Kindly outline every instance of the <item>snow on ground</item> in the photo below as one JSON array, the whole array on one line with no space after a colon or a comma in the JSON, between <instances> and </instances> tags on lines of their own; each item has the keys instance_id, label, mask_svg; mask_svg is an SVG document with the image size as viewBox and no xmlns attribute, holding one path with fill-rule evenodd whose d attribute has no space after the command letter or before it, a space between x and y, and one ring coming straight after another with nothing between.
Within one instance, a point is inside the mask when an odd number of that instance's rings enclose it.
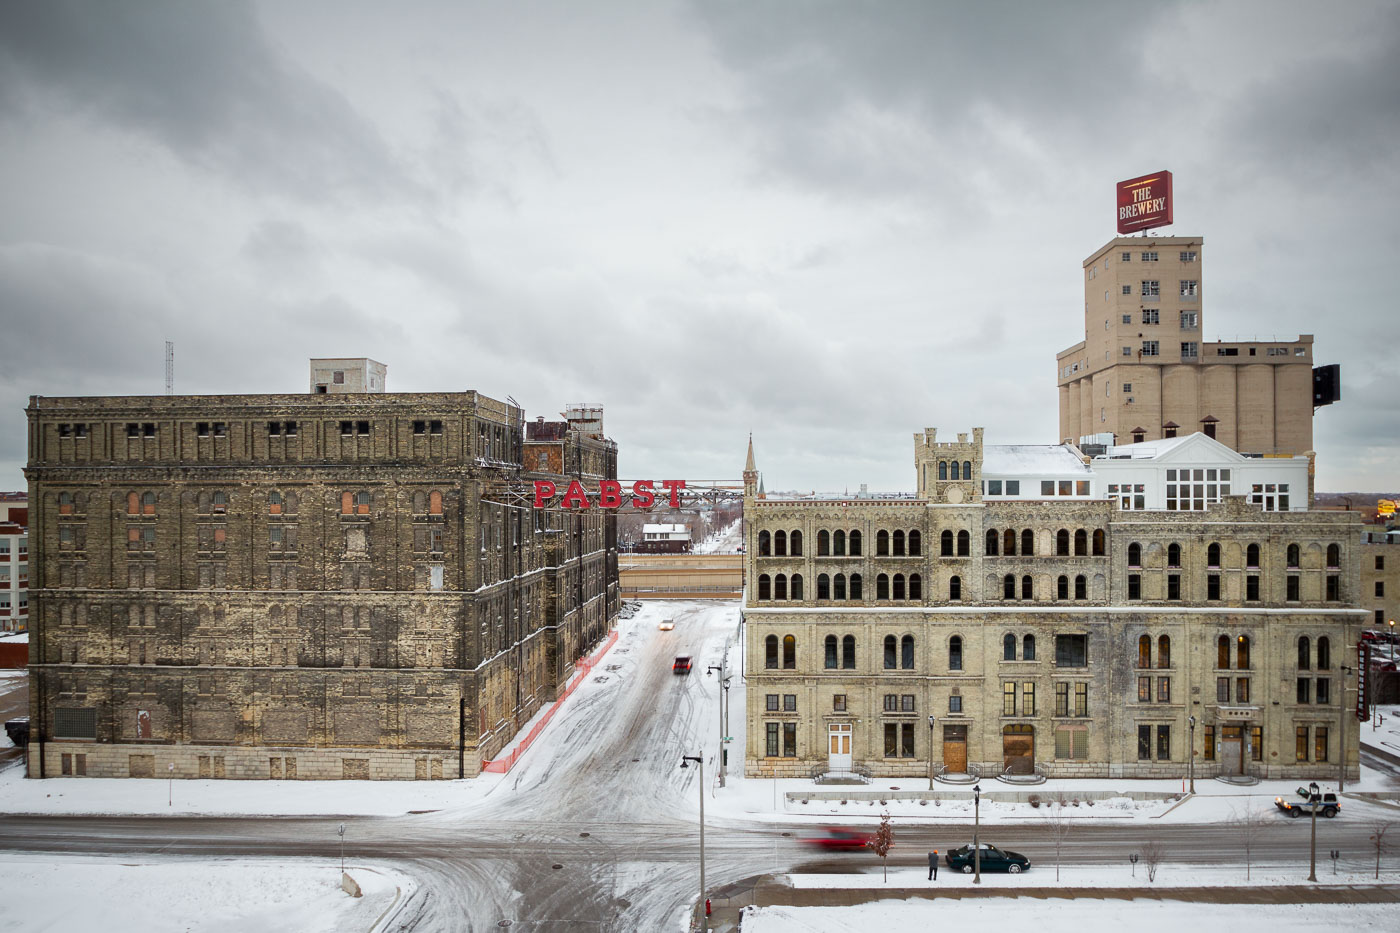
<instances>
[{"instance_id":1,"label":"snow on ground","mask_svg":"<svg viewBox=\"0 0 1400 933\"><path fill-rule=\"evenodd\" d=\"M1208 866L1176 864L1168 860L1158 866L1155 881L1149 881L1146 865L1063 865L1057 882L1053 856L1034 861L1030 870L1022 874L982 873L980 888L1062 888L1068 891L1090 888L1142 888L1145 892L1164 887L1221 887L1298 885L1306 876L1306 865L1253 864L1247 880L1243 864ZM887 881L877 861L857 874L796 874L784 876L789 886L798 889L917 889L921 891L973 889L973 876L953 871L942 861L937 881L927 881L927 866L891 865ZM1323 852L1317 867L1321 884L1377 884L1372 857L1358 854L1342 860L1336 875ZM1394 883L1400 879L1400 868L1380 868L1379 883Z\"/></svg>"},{"instance_id":2,"label":"snow on ground","mask_svg":"<svg viewBox=\"0 0 1400 933\"><path fill-rule=\"evenodd\" d=\"M5 879L5 913L0 918L0 930L103 930L111 933L162 933L168 931L203 933L240 933L249 929L294 930L303 933L333 933L374 930L378 920L413 891L413 881L395 871L351 864L345 868L360 886L364 896L355 899L342 891L339 862L246 859L232 860L194 859L164 860L36 855L27 853L0 856L0 869Z\"/></svg>"},{"instance_id":3,"label":"snow on ground","mask_svg":"<svg viewBox=\"0 0 1400 933\"><path fill-rule=\"evenodd\" d=\"M1395 756L1400 756L1400 706L1390 705L1378 706L1371 717L1360 725L1361 744Z\"/></svg>"},{"instance_id":4,"label":"snow on ground","mask_svg":"<svg viewBox=\"0 0 1400 933\"><path fill-rule=\"evenodd\" d=\"M845 933L868 928L874 919L882 933L923 933L930 929L1016 930L1032 921L1038 933L1081 933L1085 930L1131 929L1136 933L1168 933L1195 928L1207 921L1210 928L1227 929L1240 933L1292 931L1394 929L1394 904L1205 904L1181 901L1072 899L1036 901L1031 914L1024 901L1009 897L918 901L884 901L848 907L765 907L745 911L743 922L744 933Z\"/></svg>"}]
</instances>

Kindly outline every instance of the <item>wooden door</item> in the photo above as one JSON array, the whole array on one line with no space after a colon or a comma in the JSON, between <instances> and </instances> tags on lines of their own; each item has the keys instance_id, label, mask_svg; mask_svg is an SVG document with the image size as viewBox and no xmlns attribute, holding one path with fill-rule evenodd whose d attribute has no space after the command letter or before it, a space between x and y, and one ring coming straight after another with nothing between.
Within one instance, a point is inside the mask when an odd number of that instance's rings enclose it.
<instances>
[{"instance_id":1,"label":"wooden door","mask_svg":"<svg viewBox=\"0 0 1400 933\"><path fill-rule=\"evenodd\" d=\"M1220 756L1221 762L1221 773L1225 775L1237 775L1243 773L1243 727L1239 725L1226 725L1222 727Z\"/></svg>"}]
</instances>

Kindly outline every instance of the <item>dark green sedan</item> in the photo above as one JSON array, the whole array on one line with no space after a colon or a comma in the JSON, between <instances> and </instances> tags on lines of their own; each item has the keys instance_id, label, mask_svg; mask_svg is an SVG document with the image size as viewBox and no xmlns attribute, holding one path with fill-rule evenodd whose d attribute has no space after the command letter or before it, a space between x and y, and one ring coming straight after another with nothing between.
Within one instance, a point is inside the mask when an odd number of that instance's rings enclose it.
<instances>
[{"instance_id":1,"label":"dark green sedan","mask_svg":"<svg viewBox=\"0 0 1400 933\"><path fill-rule=\"evenodd\" d=\"M1030 867L1030 860L1021 854L1006 850L1002 850L987 844L981 844L980 868L985 872L1001 872L1018 873ZM946 858L947 865L952 869L959 870L966 874L974 873L974 850L971 844L947 851Z\"/></svg>"}]
</instances>

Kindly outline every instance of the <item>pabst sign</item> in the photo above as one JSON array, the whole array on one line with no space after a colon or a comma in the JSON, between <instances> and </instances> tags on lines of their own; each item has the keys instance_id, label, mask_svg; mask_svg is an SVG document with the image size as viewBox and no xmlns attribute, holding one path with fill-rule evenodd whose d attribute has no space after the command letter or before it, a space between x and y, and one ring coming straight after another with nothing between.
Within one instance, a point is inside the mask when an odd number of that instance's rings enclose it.
<instances>
[{"instance_id":1,"label":"pabst sign","mask_svg":"<svg viewBox=\"0 0 1400 933\"><path fill-rule=\"evenodd\" d=\"M623 507L625 498L630 500L626 503L634 508L647 509L653 507L656 498L654 481L640 480L631 484L630 497L624 495L622 482L614 480L599 480L597 493L591 495L578 480L571 480L557 506L567 509L587 509L594 506L604 509L614 509ZM543 508L551 505L558 495L556 483L536 479L533 484L534 488L534 508ZM680 491L686 488L686 480L664 480L659 483L669 494L668 501L671 509L680 508Z\"/></svg>"},{"instance_id":2,"label":"pabst sign","mask_svg":"<svg viewBox=\"0 0 1400 933\"><path fill-rule=\"evenodd\" d=\"M1167 170L1117 183L1117 230L1119 234L1126 234L1146 229L1169 225L1173 223L1172 176Z\"/></svg>"}]
</instances>

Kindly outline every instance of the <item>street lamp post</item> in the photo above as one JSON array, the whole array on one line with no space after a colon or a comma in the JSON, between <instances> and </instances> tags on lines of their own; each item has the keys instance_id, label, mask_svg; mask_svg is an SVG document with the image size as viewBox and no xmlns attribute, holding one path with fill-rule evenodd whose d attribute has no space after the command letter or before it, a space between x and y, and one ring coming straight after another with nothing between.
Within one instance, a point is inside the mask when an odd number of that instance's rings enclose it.
<instances>
[{"instance_id":1,"label":"street lamp post","mask_svg":"<svg viewBox=\"0 0 1400 933\"><path fill-rule=\"evenodd\" d=\"M707 668L707 676L713 675L715 671L719 671L721 679L721 691L719 709L719 759L718 766L720 787L724 787L726 779L725 756L726 719L725 708L730 681L723 664L719 666L711 665Z\"/></svg>"},{"instance_id":2,"label":"street lamp post","mask_svg":"<svg viewBox=\"0 0 1400 933\"><path fill-rule=\"evenodd\" d=\"M1194 731L1197 721L1196 717L1193 715L1188 717L1190 739L1188 751L1188 764L1189 786L1190 793L1194 794L1194 760L1195 756L1194 735Z\"/></svg>"},{"instance_id":3,"label":"street lamp post","mask_svg":"<svg viewBox=\"0 0 1400 933\"><path fill-rule=\"evenodd\" d=\"M973 884L980 884L980 845L979 841L980 821L980 784L973 787L975 812L974 810L974 875Z\"/></svg>"},{"instance_id":4,"label":"street lamp post","mask_svg":"<svg viewBox=\"0 0 1400 933\"><path fill-rule=\"evenodd\" d=\"M690 761L696 762L699 767L700 825L700 902L702 910L704 910L706 886L705 880L704 815L704 789L703 756L687 756L683 755L680 766L685 769Z\"/></svg>"},{"instance_id":5,"label":"street lamp post","mask_svg":"<svg viewBox=\"0 0 1400 933\"><path fill-rule=\"evenodd\" d=\"M1309 881L1316 882L1316 818L1318 806L1320 802L1320 788L1316 782L1310 782L1309 787L1309 799L1311 806L1311 821L1310 868Z\"/></svg>"},{"instance_id":6,"label":"street lamp post","mask_svg":"<svg viewBox=\"0 0 1400 933\"><path fill-rule=\"evenodd\" d=\"M1340 667L1341 681L1339 693L1339 736L1340 752L1339 757L1338 794L1343 793L1346 770L1347 745L1346 730L1347 724L1346 679L1353 671L1350 667L1344 665Z\"/></svg>"},{"instance_id":7,"label":"street lamp post","mask_svg":"<svg viewBox=\"0 0 1400 933\"><path fill-rule=\"evenodd\" d=\"M934 715L928 715L928 720L930 736L928 747L929 765L929 791L934 790L934 729L936 718Z\"/></svg>"},{"instance_id":8,"label":"street lamp post","mask_svg":"<svg viewBox=\"0 0 1400 933\"><path fill-rule=\"evenodd\" d=\"M338 823L337 832L340 839L341 863L342 874L344 874L344 839L346 831L346 827L344 823Z\"/></svg>"}]
</instances>

